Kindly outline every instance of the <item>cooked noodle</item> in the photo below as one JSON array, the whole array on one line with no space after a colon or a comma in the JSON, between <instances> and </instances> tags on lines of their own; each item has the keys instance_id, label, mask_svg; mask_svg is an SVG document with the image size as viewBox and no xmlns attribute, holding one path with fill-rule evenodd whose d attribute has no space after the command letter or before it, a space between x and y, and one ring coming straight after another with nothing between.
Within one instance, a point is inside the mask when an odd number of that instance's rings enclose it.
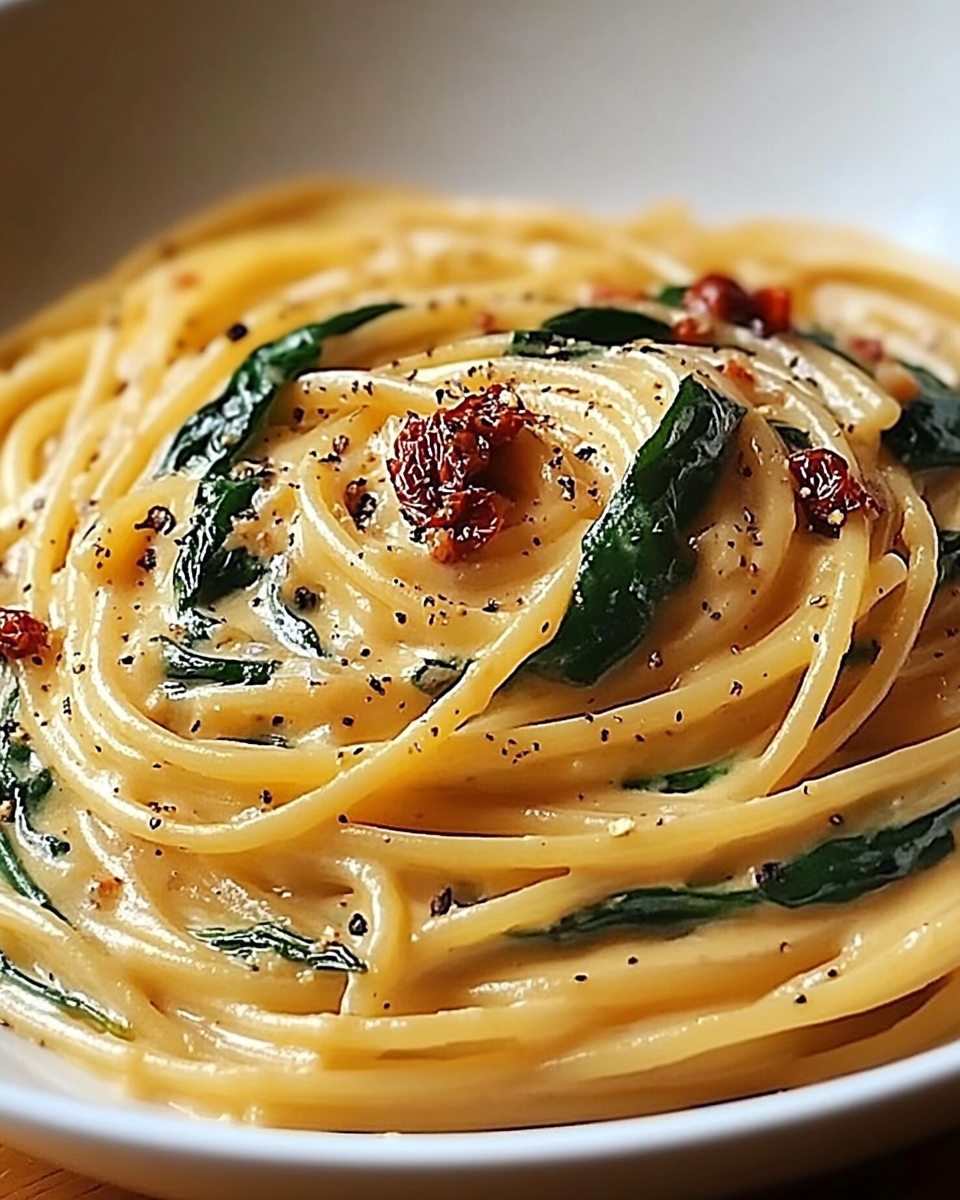
<instances>
[{"instance_id":1,"label":"cooked noodle","mask_svg":"<svg viewBox=\"0 0 960 1200\"><path fill-rule=\"evenodd\" d=\"M18 1031L123 1082L131 1092L207 1114L275 1125L346 1130L434 1130L522 1126L646 1113L805 1083L909 1054L954 1036L960 1026L960 873L949 806L960 794L960 591L938 580L938 531L960 527L951 466L925 471L880 440L918 390L916 364L951 387L960 363L960 277L858 234L775 223L704 229L670 208L621 224L560 211L353 186L310 184L258 194L174 230L0 342L0 600L46 623L50 647L10 661L4 768L5 885L0 885L0 1014ZM582 642L579 680L540 668L582 580L581 546L686 382L736 424L670 550L685 567L595 680ZM497 526L482 545L450 547L456 524L418 528L397 491L400 432L478 396L519 422L480 473ZM174 462L190 417L219 396L254 351L300 328L371 306L374 314L324 338L311 367L280 387L257 427ZM794 330L830 330L835 346L698 311L680 286L718 270L752 288L789 288ZM584 306L644 314L693 340L659 339L517 338ZM852 503L821 520L804 503L801 444L832 451L849 468ZM817 847L842 840L874 858L842 896L847 861L824 871L833 892L783 898ZM193 533L217 487L238 500L193 592L188 579ZM583 615L616 642L621 602L613 593ZM632 550L606 564L630 577ZM869 839L890 829L894 850Z\"/></svg>"}]
</instances>

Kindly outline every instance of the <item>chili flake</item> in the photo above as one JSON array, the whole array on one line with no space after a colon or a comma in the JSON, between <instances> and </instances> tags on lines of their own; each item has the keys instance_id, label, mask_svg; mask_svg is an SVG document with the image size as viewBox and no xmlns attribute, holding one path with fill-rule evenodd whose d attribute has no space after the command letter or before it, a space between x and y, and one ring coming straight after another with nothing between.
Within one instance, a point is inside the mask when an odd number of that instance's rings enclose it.
<instances>
[{"instance_id":1,"label":"chili flake","mask_svg":"<svg viewBox=\"0 0 960 1200\"><path fill-rule=\"evenodd\" d=\"M797 496L813 530L826 536L836 538L849 513L862 509L871 517L878 515L881 510L876 500L850 471L849 465L843 457L826 447L794 452L788 457L788 465L797 487Z\"/></svg>"},{"instance_id":2,"label":"chili flake","mask_svg":"<svg viewBox=\"0 0 960 1200\"><path fill-rule=\"evenodd\" d=\"M492 384L481 393L469 396L453 407L435 412L425 419L411 414L394 442L394 456L387 464L403 517L414 529L414 541L425 532L431 555L440 562L453 563L487 544L501 528L503 500L492 487L472 482L490 466L494 451L509 444L523 428L538 420L518 402L510 403L511 393L503 384Z\"/></svg>"},{"instance_id":3,"label":"chili flake","mask_svg":"<svg viewBox=\"0 0 960 1200\"><path fill-rule=\"evenodd\" d=\"M24 610L0 607L0 655L8 659L22 659L35 656L49 647L49 629L47 625Z\"/></svg>"}]
</instances>

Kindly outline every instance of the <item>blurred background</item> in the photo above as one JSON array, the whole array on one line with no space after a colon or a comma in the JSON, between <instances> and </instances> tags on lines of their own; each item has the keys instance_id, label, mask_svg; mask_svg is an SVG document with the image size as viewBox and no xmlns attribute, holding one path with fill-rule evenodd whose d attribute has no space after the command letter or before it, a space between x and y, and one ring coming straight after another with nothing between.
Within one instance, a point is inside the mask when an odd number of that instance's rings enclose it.
<instances>
[{"instance_id":1,"label":"blurred background","mask_svg":"<svg viewBox=\"0 0 960 1200\"><path fill-rule=\"evenodd\" d=\"M764 211L829 217L883 228L916 245L960 258L960 187L954 119L960 110L959 5L950 0L609 0L129 0L0 0L0 326L78 278L98 270L143 235L198 205L244 185L307 171L345 171L426 182L458 191L541 196L622 212L664 197L684 197L710 217Z\"/></svg>"}]
</instances>

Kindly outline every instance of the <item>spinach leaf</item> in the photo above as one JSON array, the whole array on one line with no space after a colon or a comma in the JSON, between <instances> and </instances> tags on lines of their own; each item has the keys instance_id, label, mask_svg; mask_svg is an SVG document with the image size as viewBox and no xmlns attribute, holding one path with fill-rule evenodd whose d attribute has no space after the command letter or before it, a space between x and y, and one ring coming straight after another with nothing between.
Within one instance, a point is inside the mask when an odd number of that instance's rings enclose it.
<instances>
[{"instance_id":1,"label":"spinach leaf","mask_svg":"<svg viewBox=\"0 0 960 1200\"><path fill-rule=\"evenodd\" d=\"M16 681L9 681L0 708L0 799L5 809L3 821L14 825L24 843L50 859L69 852L70 844L52 834L43 833L35 829L32 822L33 812L52 787L52 776L25 741L14 736L18 728L16 717L19 704L19 689ZM22 863L7 828L0 824L0 876L15 892L66 921L47 894L33 879Z\"/></svg>"},{"instance_id":2,"label":"spinach leaf","mask_svg":"<svg viewBox=\"0 0 960 1200\"><path fill-rule=\"evenodd\" d=\"M521 330L514 333L506 352L506 356L549 358L567 360L587 357L601 353L604 348L626 344L642 338L665 342L673 341L671 326L642 312L608 307L580 307L563 312L549 319L537 330Z\"/></svg>"},{"instance_id":3,"label":"spinach leaf","mask_svg":"<svg viewBox=\"0 0 960 1200\"><path fill-rule=\"evenodd\" d=\"M778 905L793 908L811 904L843 903L935 865L955 849L953 827L960 817L960 799L943 808L903 825L889 827L873 833L828 841L789 863L780 865L768 864L757 884L765 897Z\"/></svg>"},{"instance_id":4,"label":"spinach leaf","mask_svg":"<svg viewBox=\"0 0 960 1200\"><path fill-rule=\"evenodd\" d=\"M594 356L601 354L604 348L590 343L579 342L542 330L521 330L515 332L505 352L505 356L553 359L564 361Z\"/></svg>"},{"instance_id":5,"label":"spinach leaf","mask_svg":"<svg viewBox=\"0 0 960 1200\"><path fill-rule=\"evenodd\" d=\"M422 663L412 674L411 681L416 688L432 698L438 698L459 682L469 665L469 661L464 661L457 658L444 659L425 658Z\"/></svg>"},{"instance_id":6,"label":"spinach leaf","mask_svg":"<svg viewBox=\"0 0 960 1200\"><path fill-rule=\"evenodd\" d=\"M270 343L262 345L252 352L234 373L223 393L190 417L177 434L162 464L162 472L184 471L198 476L225 475L240 458L256 434L281 388L300 374L319 365L324 341L329 337L347 333L384 314L402 307L398 302L370 305L334 316L322 322L303 326Z\"/></svg>"},{"instance_id":7,"label":"spinach leaf","mask_svg":"<svg viewBox=\"0 0 960 1200\"><path fill-rule=\"evenodd\" d=\"M75 1016L86 1020L102 1031L124 1040L132 1040L133 1034L131 1026L124 1018L112 1013L82 994L65 990L61 985L46 979L38 979L28 974L14 964L4 952L0 951L0 976L35 997L45 1001Z\"/></svg>"},{"instance_id":8,"label":"spinach leaf","mask_svg":"<svg viewBox=\"0 0 960 1200\"><path fill-rule=\"evenodd\" d=\"M697 767L664 774L648 778L626 779L622 785L625 789L644 790L667 794L685 794L701 789L729 772L731 764L724 762L718 762Z\"/></svg>"},{"instance_id":9,"label":"spinach leaf","mask_svg":"<svg viewBox=\"0 0 960 1200\"><path fill-rule=\"evenodd\" d=\"M618 893L568 914L552 925L538 929L516 929L510 931L510 936L543 939L562 944L596 936L615 929L634 929L649 933L676 935L687 931L697 925L755 905L761 898L755 890L717 891L683 888L651 887Z\"/></svg>"},{"instance_id":10,"label":"spinach leaf","mask_svg":"<svg viewBox=\"0 0 960 1200\"><path fill-rule=\"evenodd\" d=\"M960 391L950 387L924 367L902 361L900 365L913 375L920 389L919 395L902 409L896 424L883 434L884 445L904 464L917 470L960 465ZM836 353L861 370L870 372L868 367L840 349L833 334L821 329L803 332L803 337Z\"/></svg>"},{"instance_id":11,"label":"spinach leaf","mask_svg":"<svg viewBox=\"0 0 960 1200\"><path fill-rule=\"evenodd\" d=\"M528 667L544 675L578 685L589 685L634 649L649 629L658 605L693 574L693 558L682 532L700 512L720 478L727 447L745 412L740 406L687 375L655 434L640 448L631 467L601 515L584 537L581 563L570 604L554 639L528 660Z\"/></svg>"},{"instance_id":12,"label":"spinach leaf","mask_svg":"<svg viewBox=\"0 0 960 1200\"><path fill-rule=\"evenodd\" d=\"M785 422L772 420L768 422L771 427L779 436L790 451L809 449L813 446L808 432Z\"/></svg>"},{"instance_id":13,"label":"spinach leaf","mask_svg":"<svg viewBox=\"0 0 960 1200\"><path fill-rule=\"evenodd\" d=\"M938 528L938 586L943 586L950 583L960 575L960 531L943 530Z\"/></svg>"},{"instance_id":14,"label":"spinach leaf","mask_svg":"<svg viewBox=\"0 0 960 1200\"><path fill-rule=\"evenodd\" d=\"M556 315L543 323L542 330L558 336L608 347L622 345L641 339L648 339L661 342L673 342L671 325L641 312L611 307L578 307Z\"/></svg>"},{"instance_id":15,"label":"spinach leaf","mask_svg":"<svg viewBox=\"0 0 960 1200\"><path fill-rule=\"evenodd\" d=\"M956 849L954 826L960 818L960 798L939 809L903 825L887 827L873 833L826 841L788 863L765 863L757 874L755 889L737 891L662 887L641 888L611 895L562 917L552 925L536 929L510 930L511 935L563 943L591 937L613 930L636 930L647 933L678 934L697 925L766 902L791 909L816 904L837 904L849 902L910 875L931 868Z\"/></svg>"},{"instance_id":16,"label":"spinach leaf","mask_svg":"<svg viewBox=\"0 0 960 1200\"><path fill-rule=\"evenodd\" d=\"M945 384L930 372L920 366L904 363L905 367L912 373L920 387L920 395L903 408L896 424L882 435L885 445L904 464L915 469L960 466L960 393Z\"/></svg>"},{"instance_id":17,"label":"spinach leaf","mask_svg":"<svg viewBox=\"0 0 960 1200\"><path fill-rule=\"evenodd\" d=\"M262 575L263 564L243 549L227 551L223 548L239 516L250 509L254 495L259 490L260 480L256 478L237 479L217 477L201 482L198 489L193 517L181 541L175 569L174 587L179 614L184 615L200 604L207 605L239 587L247 586Z\"/></svg>"},{"instance_id":18,"label":"spinach leaf","mask_svg":"<svg viewBox=\"0 0 960 1200\"><path fill-rule=\"evenodd\" d=\"M683 307L685 297L687 290L687 285L666 285L657 293L655 299L662 304L671 307Z\"/></svg>"},{"instance_id":19,"label":"spinach leaf","mask_svg":"<svg viewBox=\"0 0 960 1200\"><path fill-rule=\"evenodd\" d=\"M219 927L191 931L194 937L215 949L248 962L258 953L271 952L293 963L319 971L366 972L366 966L349 948L335 941L320 943L294 932L275 922L262 922L249 927L231 930Z\"/></svg>"},{"instance_id":20,"label":"spinach leaf","mask_svg":"<svg viewBox=\"0 0 960 1200\"><path fill-rule=\"evenodd\" d=\"M168 678L186 683L214 683L224 685L241 684L251 686L265 686L280 663L274 660L224 658L202 655L186 648L166 637L161 637L163 657Z\"/></svg>"},{"instance_id":21,"label":"spinach leaf","mask_svg":"<svg viewBox=\"0 0 960 1200\"><path fill-rule=\"evenodd\" d=\"M287 568L283 556L277 555L270 562L264 598L265 604L263 611L264 620L282 646L295 653L321 657L330 657L321 642L318 634L311 622L292 611L285 603L282 596L282 585L286 576Z\"/></svg>"},{"instance_id":22,"label":"spinach leaf","mask_svg":"<svg viewBox=\"0 0 960 1200\"><path fill-rule=\"evenodd\" d=\"M26 740L17 736L17 714L19 706L19 687L14 679L8 685L0 707L0 801L10 805L10 816L23 843L50 860L70 852L70 844L56 835L37 830L33 822L36 809L49 793L53 785L52 774L41 762Z\"/></svg>"}]
</instances>

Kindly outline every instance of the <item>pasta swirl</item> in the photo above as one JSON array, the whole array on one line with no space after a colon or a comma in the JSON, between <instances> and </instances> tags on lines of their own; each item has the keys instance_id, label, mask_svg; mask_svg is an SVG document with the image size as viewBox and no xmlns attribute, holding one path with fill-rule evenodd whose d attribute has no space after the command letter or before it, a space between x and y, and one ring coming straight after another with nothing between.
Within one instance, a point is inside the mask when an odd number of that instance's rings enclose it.
<instances>
[{"instance_id":1,"label":"pasta swirl","mask_svg":"<svg viewBox=\"0 0 960 1200\"><path fill-rule=\"evenodd\" d=\"M259 193L173 230L0 342L0 648L7 658L0 752L0 1014L17 1029L151 1097L202 1113L282 1126L358 1130L512 1127L646 1113L803 1083L911 1053L955 1035L960 941L953 825L960 818L957 473L960 427L949 414L960 356L960 285L953 274L856 235L767 223L705 230L671 208L629 222L356 185L310 183Z\"/></svg>"}]
</instances>

